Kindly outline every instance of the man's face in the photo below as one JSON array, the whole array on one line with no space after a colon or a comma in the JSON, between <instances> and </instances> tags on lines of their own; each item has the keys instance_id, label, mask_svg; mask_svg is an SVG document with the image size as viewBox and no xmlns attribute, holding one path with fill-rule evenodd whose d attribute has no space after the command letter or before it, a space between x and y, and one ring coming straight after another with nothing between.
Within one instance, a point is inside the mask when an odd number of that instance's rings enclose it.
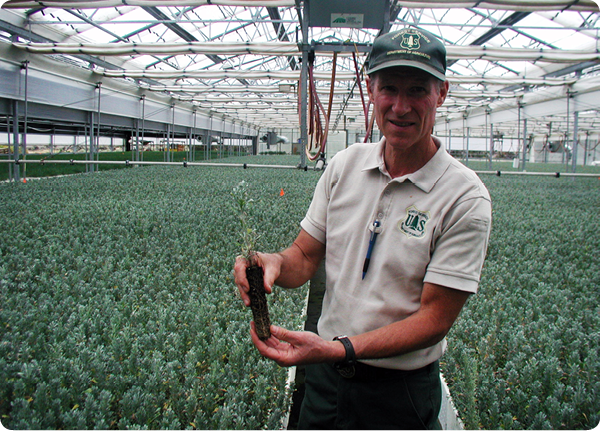
<instances>
[{"instance_id":1,"label":"man's face","mask_svg":"<svg viewBox=\"0 0 600 431\"><path fill-rule=\"evenodd\" d=\"M447 81L443 83L428 73L415 68L407 67L396 67L381 70L367 80L367 88L370 99L374 106L374 115L379 127L386 139L386 144L397 150L403 150L425 148L431 141L431 134L435 121L436 110L444 101L448 91L448 85Z\"/></svg>"}]
</instances>

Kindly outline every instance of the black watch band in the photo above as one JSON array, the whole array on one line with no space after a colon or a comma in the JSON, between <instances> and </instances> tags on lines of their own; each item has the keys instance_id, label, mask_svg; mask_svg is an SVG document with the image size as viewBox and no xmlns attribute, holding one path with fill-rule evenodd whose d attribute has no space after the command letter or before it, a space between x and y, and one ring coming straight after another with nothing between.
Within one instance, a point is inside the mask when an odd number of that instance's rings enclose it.
<instances>
[{"instance_id":1,"label":"black watch band","mask_svg":"<svg viewBox=\"0 0 600 431\"><path fill-rule=\"evenodd\" d=\"M337 336L332 339L335 341L339 341L344 345L346 355L344 360L334 363L334 367L338 369L342 368L353 367L356 363L356 356L355 351L351 342L348 336L343 335Z\"/></svg>"}]
</instances>

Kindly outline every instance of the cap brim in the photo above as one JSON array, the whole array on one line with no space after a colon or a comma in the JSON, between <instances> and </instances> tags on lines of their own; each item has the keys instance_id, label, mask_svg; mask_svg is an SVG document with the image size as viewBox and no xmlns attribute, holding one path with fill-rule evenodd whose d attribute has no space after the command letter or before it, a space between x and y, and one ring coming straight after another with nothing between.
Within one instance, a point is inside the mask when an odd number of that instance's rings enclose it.
<instances>
[{"instance_id":1,"label":"cap brim","mask_svg":"<svg viewBox=\"0 0 600 431\"><path fill-rule=\"evenodd\" d=\"M445 74L439 71L434 68L419 62L408 60L396 60L385 62L371 69L367 70L367 75L371 75L370 74L380 70L392 67L413 67L425 71L429 73L438 79L442 81L446 81L446 77Z\"/></svg>"}]
</instances>

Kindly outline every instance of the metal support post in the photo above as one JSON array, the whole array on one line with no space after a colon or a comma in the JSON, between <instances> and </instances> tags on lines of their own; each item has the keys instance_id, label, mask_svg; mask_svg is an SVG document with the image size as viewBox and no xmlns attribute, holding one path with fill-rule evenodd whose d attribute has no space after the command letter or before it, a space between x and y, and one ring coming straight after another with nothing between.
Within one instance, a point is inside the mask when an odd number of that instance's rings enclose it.
<instances>
[{"instance_id":1,"label":"metal support post","mask_svg":"<svg viewBox=\"0 0 600 431\"><path fill-rule=\"evenodd\" d=\"M384 20L383 24L382 33L384 34L389 32L391 27L391 21L390 23L391 18L390 14L391 10L391 1L389 0L385 0L384 13Z\"/></svg>"},{"instance_id":2,"label":"metal support post","mask_svg":"<svg viewBox=\"0 0 600 431\"><path fill-rule=\"evenodd\" d=\"M140 123L139 119L135 119L135 138L136 142L135 149L132 149L131 159L135 161L139 161L139 156L140 134ZM137 166L139 165L134 165Z\"/></svg>"},{"instance_id":3,"label":"metal support post","mask_svg":"<svg viewBox=\"0 0 600 431\"><path fill-rule=\"evenodd\" d=\"M193 120L192 141L193 149L192 151L191 160L194 161L196 160L196 149L195 149L197 138L196 140L196 135L197 115L197 111L195 108L193 111Z\"/></svg>"},{"instance_id":4,"label":"metal support post","mask_svg":"<svg viewBox=\"0 0 600 431\"><path fill-rule=\"evenodd\" d=\"M210 160L211 158L212 140L213 120L213 116L211 112L209 124L209 129L207 135L207 155L206 159Z\"/></svg>"},{"instance_id":5,"label":"metal support post","mask_svg":"<svg viewBox=\"0 0 600 431\"><path fill-rule=\"evenodd\" d=\"M587 160L589 148L589 131L586 131L586 138L584 147L584 151L583 166L586 166L587 164Z\"/></svg>"},{"instance_id":6,"label":"metal support post","mask_svg":"<svg viewBox=\"0 0 600 431\"><path fill-rule=\"evenodd\" d=\"M309 48L308 37L308 27L310 12L309 2L305 1L303 10L304 14L302 21L302 58L300 82L301 94L300 129L301 133L300 158L300 167L304 169L307 165L306 147L308 140L308 120L307 116L308 102L308 52Z\"/></svg>"},{"instance_id":7,"label":"metal support post","mask_svg":"<svg viewBox=\"0 0 600 431\"><path fill-rule=\"evenodd\" d=\"M190 126L188 129L187 137L186 135L188 147L186 160L191 162L192 160L192 136L193 128Z\"/></svg>"},{"instance_id":8,"label":"metal support post","mask_svg":"<svg viewBox=\"0 0 600 431\"><path fill-rule=\"evenodd\" d=\"M18 163L20 159L19 154L20 154L19 133L18 103L18 101L14 99L13 104L13 159L15 162L13 165L13 170L12 181L20 182L21 178L20 171L20 166Z\"/></svg>"},{"instance_id":9,"label":"metal support post","mask_svg":"<svg viewBox=\"0 0 600 431\"><path fill-rule=\"evenodd\" d=\"M567 145L569 138L569 128L570 108L571 90L569 87L567 90L567 103L566 126L566 130L563 143L563 163L565 163L565 171L569 173L569 159L567 151Z\"/></svg>"},{"instance_id":10,"label":"metal support post","mask_svg":"<svg viewBox=\"0 0 600 431\"><path fill-rule=\"evenodd\" d=\"M96 141L95 139L94 151L92 154L93 160L99 161L99 153L100 139L101 117L101 94L102 82L97 82L98 94L98 101L97 118ZM93 165L93 171L99 171L99 165Z\"/></svg>"},{"instance_id":11,"label":"metal support post","mask_svg":"<svg viewBox=\"0 0 600 431\"><path fill-rule=\"evenodd\" d=\"M578 138L578 121L579 111L575 111L574 114L574 125L573 134L572 157L572 172L575 173L576 171L578 152L579 141Z\"/></svg>"},{"instance_id":12,"label":"metal support post","mask_svg":"<svg viewBox=\"0 0 600 431\"><path fill-rule=\"evenodd\" d=\"M521 171L525 171L526 167L526 163L527 145L527 118L525 118L523 122L523 145L522 158L522 162Z\"/></svg>"},{"instance_id":13,"label":"metal support post","mask_svg":"<svg viewBox=\"0 0 600 431\"><path fill-rule=\"evenodd\" d=\"M11 132L11 123L10 118L11 118L10 114L6 114L6 120L7 142L7 158L9 161L12 155L11 138L10 134ZM12 180L12 164L8 163L10 164L7 164L8 172L8 177L11 182Z\"/></svg>"},{"instance_id":14,"label":"metal support post","mask_svg":"<svg viewBox=\"0 0 600 431\"><path fill-rule=\"evenodd\" d=\"M167 124L163 125L167 130L162 130L162 139L159 140L159 150L163 152L163 161L167 162L166 155L166 150L167 146L166 144L168 137L168 131L169 127L171 127Z\"/></svg>"},{"instance_id":15,"label":"metal support post","mask_svg":"<svg viewBox=\"0 0 600 431\"><path fill-rule=\"evenodd\" d=\"M489 167L490 171L492 169L493 149L494 144L493 137L493 125L491 121L491 109L487 107L486 112L486 130L489 122L489 129L490 133L489 140Z\"/></svg>"},{"instance_id":16,"label":"metal support post","mask_svg":"<svg viewBox=\"0 0 600 431\"><path fill-rule=\"evenodd\" d=\"M223 158L223 149L224 139L221 133L219 132L217 136L217 141L218 155L218 159Z\"/></svg>"},{"instance_id":17,"label":"metal support post","mask_svg":"<svg viewBox=\"0 0 600 431\"><path fill-rule=\"evenodd\" d=\"M210 160L211 140L211 136L210 131L205 131L204 137L205 149L205 155L204 159L206 160ZM211 120L212 122L212 117Z\"/></svg>"},{"instance_id":18,"label":"metal support post","mask_svg":"<svg viewBox=\"0 0 600 431\"><path fill-rule=\"evenodd\" d=\"M468 135L469 131L468 127L466 127L466 122L468 114L465 111L463 114L463 150L465 153L465 161L468 165L468 139L469 139ZM467 132L465 136L465 128Z\"/></svg>"},{"instance_id":19,"label":"metal support post","mask_svg":"<svg viewBox=\"0 0 600 431\"><path fill-rule=\"evenodd\" d=\"M142 117L141 130L141 134L142 148L138 155L138 160L143 160L143 149L145 133L145 105L146 95L142 95L141 97L142 103Z\"/></svg>"},{"instance_id":20,"label":"metal support post","mask_svg":"<svg viewBox=\"0 0 600 431\"><path fill-rule=\"evenodd\" d=\"M523 105L522 104L520 98L517 102L518 106L518 110L517 131L517 135L518 133L517 139L518 145L523 145L524 148L524 139L521 138L521 114ZM518 149L517 151L517 156L518 154ZM515 158L518 159L518 157Z\"/></svg>"},{"instance_id":21,"label":"metal support post","mask_svg":"<svg viewBox=\"0 0 600 431\"><path fill-rule=\"evenodd\" d=\"M89 133L86 137L86 160L93 161L94 134L94 112L89 112L88 120L89 122ZM91 164L86 164L86 172L93 172L95 167ZM88 144L88 138L89 140L89 147Z\"/></svg>"},{"instance_id":22,"label":"metal support post","mask_svg":"<svg viewBox=\"0 0 600 431\"><path fill-rule=\"evenodd\" d=\"M470 133L470 129L468 126L466 129L466 152L465 156L466 156L465 163L468 167L469 157L469 147Z\"/></svg>"},{"instance_id":23,"label":"metal support post","mask_svg":"<svg viewBox=\"0 0 600 431\"><path fill-rule=\"evenodd\" d=\"M229 156L234 155L238 155L240 154L236 154L236 146L235 141L236 143L235 132L235 119L231 122L233 123L232 128L232 132L230 135L228 154Z\"/></svg>"},{"instance_id":24,"label":"metal support post","mask_svg":"<svg viewBox=\"0 0 600 431\"><path fill-rule=\"evenodd\" d=\"M173 162L173 154L171 150L174 149L175 143L175 103L173 103L172 106L172 117L171 134L172 138L169 146L168 153L168 160L169 162Z\"/></svg>"},{"instance_id":25,"label":"metal support post","mask_svg":"<svg viewBox=\"0 0 600 431\"><path fill-rule=\"evenodd\" d=\"M29 61L25 61L22 63L22 67L25 71L24 92L24 125L22 139L22 146L23 150L22 152L23 156L23 160L25 160L27 156L27 143L28 121L28 67ZM26 179L27 164L25 163L23 167L23 179Z\"/></svg>"}]
</instances>

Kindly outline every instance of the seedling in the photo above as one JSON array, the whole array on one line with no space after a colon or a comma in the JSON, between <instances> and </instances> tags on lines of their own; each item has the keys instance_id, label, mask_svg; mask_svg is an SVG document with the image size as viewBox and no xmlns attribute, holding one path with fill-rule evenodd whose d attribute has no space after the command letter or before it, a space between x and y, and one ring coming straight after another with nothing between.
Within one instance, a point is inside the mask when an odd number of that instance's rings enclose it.
<instances>
[{"instance_id":1,"label":"seedling","mask_svg":"<svg viewBox=\"0 0 600 431\"><path fill-rule=\"evenodd\" d=\"M233 190L231 194L234 198L239 214L240 225L241 229L240 234L240 243L242 255L248 262L246 273L250 289L249 290L250 304L257 334L262 341L266 340L271 337L270 328L270 320L263 277L263 269L258 263L256 257L256 243L259 237L256 231L248 225L248 211L254 200L249 198L248 191L248 185L245 181L241 181Z\"/></svg>"}]
</instances>

